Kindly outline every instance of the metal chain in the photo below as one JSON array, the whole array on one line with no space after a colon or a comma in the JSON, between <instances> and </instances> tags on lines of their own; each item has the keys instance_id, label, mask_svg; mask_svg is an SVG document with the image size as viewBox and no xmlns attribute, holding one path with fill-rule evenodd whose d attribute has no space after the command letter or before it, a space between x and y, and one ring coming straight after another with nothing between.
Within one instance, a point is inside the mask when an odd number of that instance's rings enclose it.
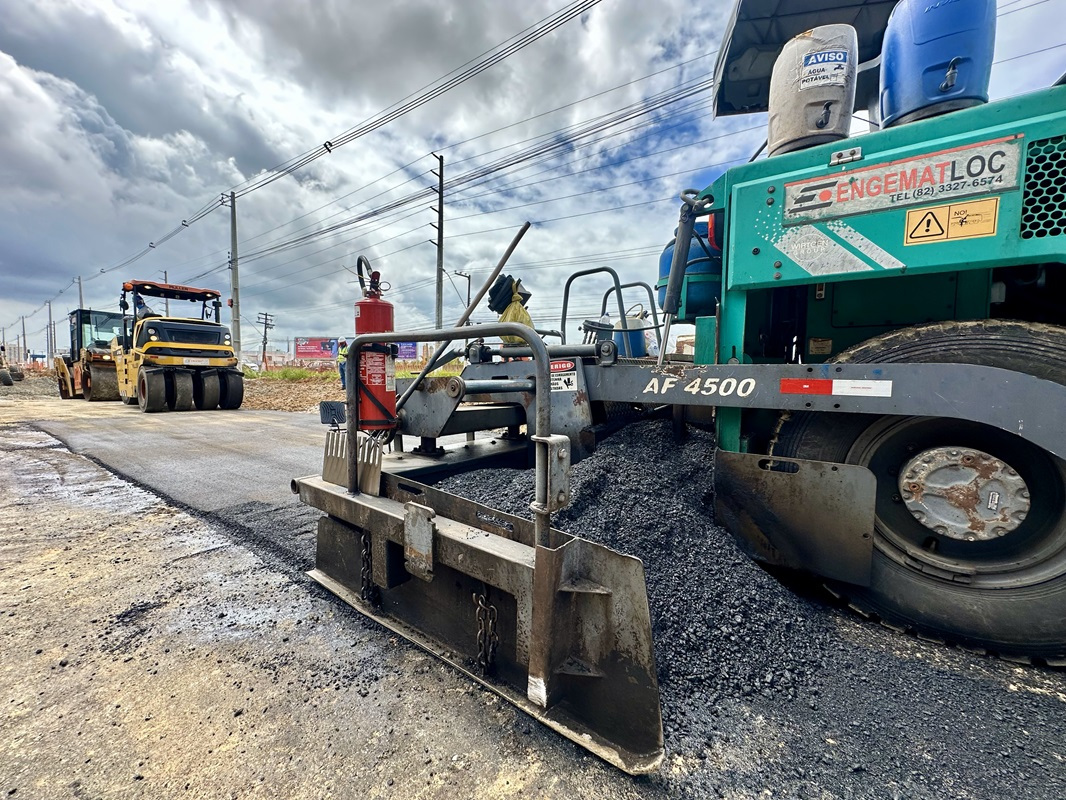
<instances>
[{"instance_id":1,"label":"metal chain","mask_svg":"<svg viewBox=\"0 0 1066 800\"><path fill-rule=\"evenodd\" d=\"M483 675L489 675L493 670L495 662L495 656L499 640L497 629L498 612L495 606L487 602L487 588L484 594L473 593L472 597L477 609L477 620L478 624L477 641L478 654L477 661Z\"/></svg>"},{"instance_id":2,"label":"metal chain","mask_svg":"<svg viewBox=\"0 0 1066 800\"><path fill-rule=\"evenodd\" d=\"M363 601L372 605L378 605L380 601L380 595L372 580L372 568L370 542L370 536L366 530L362 529L360 534L361 550L361 583L360 596Z\"/></svg>"}]
</instances>

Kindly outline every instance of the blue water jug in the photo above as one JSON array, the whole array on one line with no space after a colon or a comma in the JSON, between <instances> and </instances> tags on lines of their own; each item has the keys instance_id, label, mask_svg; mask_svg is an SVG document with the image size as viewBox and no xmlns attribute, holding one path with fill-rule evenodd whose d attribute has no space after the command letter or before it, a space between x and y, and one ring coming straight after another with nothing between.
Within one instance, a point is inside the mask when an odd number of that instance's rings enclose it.
<instances>
[{"instance_id":1,"label":"blue water jug","mask_svg":"<svg viewBox=\"0 0 1066 800\"><path fill-rule=\"evenodd\" d=\"M623 330L621 321L615 323L613 337L619 356L639 358L647 355L645 336L645 321L638 317L626 316L627 329ZM626 348L626 339L628 339L628 352Z\"/></svg>"},{"instance_id":2,"label":"blue water jug","mask_svg":"<svg viewBox=\"0 0 1066 800\"><path fill-rule=\"evenodd\" d=\"M714 315L717 300L721 297L722 285L722 265L721 250L716 237L709 236L709 225L705 219L695 223L694 231L702 238L707 247L706 251L695 236L691 239L682 292L682 308L678 319L694 321L696 317ZM656 284L658 305L663 308L665 303L666 289L676 244L677 229L674 230L675 238L667 244L659 259L659 279Z\"/></svg>"},{"instance_id":3,"label":"blue water jug","mask_svg":"<svg viewBox=\"0 0 1066 800\"><path fill-rule=\"evenodd\" d=\"M901 0L890 15L884 36L880 72L880 110L883 127L910 122L938 114L987 102L996 30L996 0Z\"/></svg>"}]
</instances>

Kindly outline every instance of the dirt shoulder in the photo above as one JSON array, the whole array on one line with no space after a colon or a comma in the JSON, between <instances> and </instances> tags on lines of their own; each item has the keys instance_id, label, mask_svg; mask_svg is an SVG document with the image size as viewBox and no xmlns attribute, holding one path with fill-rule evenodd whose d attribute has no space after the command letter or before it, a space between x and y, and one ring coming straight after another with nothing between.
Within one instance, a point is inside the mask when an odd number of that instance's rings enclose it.
<instances>
[{"instance_id":1,"label":"dirt shoulder","mask_svg":"<svg viewBox=\"0 0 1066 800\"><path fill-rule=\"evenodd\" d=\"M318 402L326 400L345 401L345 392L341 389L338 378L323 379L317 378L296 381L258 378L245 380L245 397L243 406L251 409L318 413Z\"/></svg>"},{"instance_id":2,"label":"dirt shoulder","mask_svg":"<svg viewBox=\"0 0 1066 800\"><path fill-rule=\"evenodd\" d=\"M0 722L0 794L13 798L308 798L597 797L606 781L613 797L637 796L630 782L533 723L494 695L479 691L433 659L397 640L306 581L298 570L280 571L213 525L116 476L32 427L6 424L0 432L0 582L0 693L5 709ZM559 778L565 764L581 764L582 775Z\"/></svg>"}]
</instances>

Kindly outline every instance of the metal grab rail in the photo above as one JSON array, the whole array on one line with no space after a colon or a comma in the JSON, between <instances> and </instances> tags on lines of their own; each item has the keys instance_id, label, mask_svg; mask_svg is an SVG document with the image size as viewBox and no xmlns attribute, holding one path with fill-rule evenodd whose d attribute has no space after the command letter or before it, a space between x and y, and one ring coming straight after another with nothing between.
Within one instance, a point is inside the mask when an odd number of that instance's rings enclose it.
<instances>
[{"instance_id":1,"label":"metal grab rail","mask_svg":"<svg viewBox=\"0 0 1066 800\"><path fill-rule=\"evenodd\" d=\"M550 395L550 371L547 347L533 328L517 323L496 323L478 326L478 333L489 336L515 336L524 340L532 352L536 390L535 437L546 437L551 434ZM469 327L410 332L371 333L356 336L350 348L350 377L359 375L361 349L365 344L410 341L427 341L444 342L462 338L471 332ZM536 445L536 485L535 502L530 506L534 514L536 544L547 546L549 542L550 514L548 507L548 445L535 439ZM349 381L347 385L348 454L358 454L359 413L357 381ZM357 468L349 471L347 492L358 495L358 459Z\"/></svg>"},{"instance_id":2,"label":"metal grab rail","mask_svg":"<svg viewBox=\"0 0 1066 800\"><path fill-rule=\"evenodd\" d=\"M650 285L645 282L637 281L623 284L618 289L619 293L622 289L629 288L642 287L647 291L649 299L649 306L653 319L653 326L657 338L657 342L661 350L663 342L654 294ZM601 306L601 317L606 313L608 298L615 290L613 286L605 292Z\"/></svg>"},{"instance_id":3,"label":"metal grab rail","mask_svg":"<svg viewBox=\"0 0 1066 800\"><path fill-rule=\"evenodd\" d=\"M571 284L579 277L605 272L612 276L617 295L618 309L623 331L628 331L628 326L626 321L620 282L617 272L612 268L604 266L576 272L569 276L565 285L560 324L562 336L562 344L566 343L565 336L567 311L569 302L569 295ZM623 335L623 343L625 355L630 357L631 353L628 337Z\"/></svg>"},{"instance_id":4,"label":"metal grab rail","mask_svg":"<svg viewBox=\"0 0 1066 800\"><path fill-rule=\"evenodd\" d=\"M476 295L470 302L457 322L455 328L465 326L476 307L490 290L491 286L532 224L527 221L516 234L505 252L490 275ZM442 364L441 357L451 340L432 339L426 338L422 341L440 341L441 343L416 378L402 395L397 400L397 412L404 406L410 397L428 374ZM465 339L469 338L469 332L468 328L460 338Z\"/></svg>"}]
</instances>

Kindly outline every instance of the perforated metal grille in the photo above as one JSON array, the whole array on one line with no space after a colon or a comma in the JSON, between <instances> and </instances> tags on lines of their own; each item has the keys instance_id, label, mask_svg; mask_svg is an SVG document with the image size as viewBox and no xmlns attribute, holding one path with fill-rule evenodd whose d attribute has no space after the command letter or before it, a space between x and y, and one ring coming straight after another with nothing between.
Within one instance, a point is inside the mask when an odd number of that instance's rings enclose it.
<instances>
[{"instance_id":1,"label":"perforated metal grille","mask_svg":"<svg viewBox=\"0 0 1066 800\"><path fill-rule=\"evenodd\" d=\"M1027 147L1027 173L1024 189L1021 227L1020 231L1022 238L1027 239L1062 235L1066 230L1066 135L1032 142Z\"/></svg>"}]
</instances>

